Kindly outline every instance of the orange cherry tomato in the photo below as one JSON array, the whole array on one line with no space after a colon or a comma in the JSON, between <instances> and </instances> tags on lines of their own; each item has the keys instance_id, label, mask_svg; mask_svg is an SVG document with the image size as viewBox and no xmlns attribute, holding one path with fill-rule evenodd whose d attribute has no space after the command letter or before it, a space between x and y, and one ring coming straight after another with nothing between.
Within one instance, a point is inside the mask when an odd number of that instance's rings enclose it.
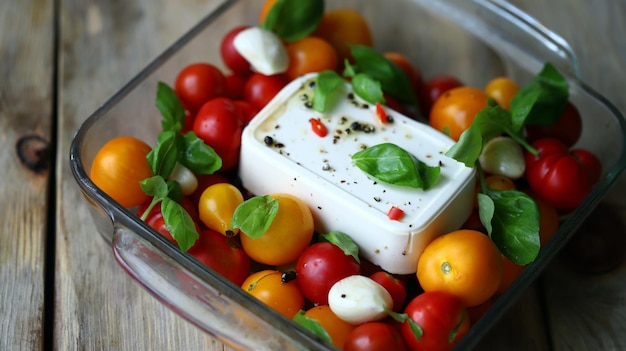
<instances>
[{"instance_id":1,"label":"orange cherry tomato","mask_svg":"<svg viewBox=\"0 0 626 351\"><path fill-rule=\"evenodd\" d=\"M286 49L289 57L289 65L285 74L289 80L293 80L306 73L319 72L326 70L336 70L338 66L338 56L333 46L325 40L320 37L309 36L286 45Z\"/></svg>"},{"instance_id":2,"label":"orange cherry tomato","mask_svg":"<svg viewBox=\"0 0 626 351\"><path fill-rule=\"evenodd\" d=\"M517 93L519 91L519 87L517 83L511 79L506 77L497 77L488 82L485 88L486 95L496 101L503 109L508 110L510 109L510 103L513 98Z\"/></svg>"},{"instance_id":3,"label":"orange cherry tomato","mask_svg":"<svg viewBox=\"0 0 626 351\"><path fill-rule=\"evenodd\" d=\"M308 309L304 314L305 316L318 322L326 331L329 335L332 341L332 343L340 349L342 349L349 335L357 326L342 320L338 317L335 314L328 305L320 305Z\"/></svg>"},{"instance_id":4,"label":"orange cherry tomato","mask_svg":"<svg viewBox=\"0 0 626 351\"><path fill-rule=\"evenodd\" d=\"M326 11L315 32L314 35L322 38L328 41L335 49L338 55L339 63L342 65L345 59L351 59L350 49L349 45L354 44L369 46L373 45L373 37L369 25L364 17L356 11L349 9L334 9Z\"/></svg>"},{"instance_id":5,"label":"orange cherry tomato","mask_svg":"<svg viewBox=\"0 0 626 351\"><path fill-rule=\"evenodd\" d=\"M282 280L283 273L271 269L269 270L262 270L252 274L246 279L241 286L247 292L285 316L291 319L304 307L305 300L296 283L295 280L287 281Z\"/></svg>"},{"instance_id":6,"label":"orange cherry tomato","mask_svg":"<svg viewBox=\"0 0 626 351\"><path fill-rule=\"evenodd\" d=\"M110 140L99 150L94 159L91 166L90 177L96 186L97 186L121 205L127 208L138 206L150 198L144 193L139 183L141 181L152 176L152 172L146 157L151 150L150 146L141 140L128 136L122 136Z\"/></svg>"},{"instance_id":7,"label":"orange cherry tomato","mask_svg":"<svg viewBox=\"0 0 626 351\"><path fill-rule=\"evenodd\" d=\"M497 190L511 190L516 189L516 185L512 179L502 175L488 175L485 179L487 186L492 189Z\"/></svg>"},{"instance_id":8,"label":"orange cherry tomato","mask_svg":"<svg viewBox=\"0 0 626 351\"><path fill-rule=\"evenodd\" d=\"M286 264L295 261L300 255L309 245L312 239L314 230L313 217L311 211L301 199L289 194L282 193L280 194L269 194L279 202L278 211L269 228L264 234L257 238L253 239L243 233L240 235L243 248L252 259L260 263L277 266Z\"/></svg>"},{"instance_id":9,"label":"orange cherry tomato","mask_svg":"<svg viewBox=\"0 0 626 351\"><path fill-rule=\"evenodd\" d=\"M503 264L501 254L492 240L486 235L478 231L462 229L448 233L438 237L428 244L419 259L416 274L421 287L426 291L441 290L455 295L461 299L466 307L476 306L485 302L494 295L501 282L503 271Z\"/></svg>"},{"instance_id":10,"label":"orange cherry tomato","mask_svg":"<svg viewBox=\"0 0 626 351\"><path fill-rule=\"evenodd\" d=\"M458 140L463 131L470 127L477 113L487 106L487 95L481 90L477 88L468 86L463 86L448 90L435 101L431 109L429 118L431 126L449 136L454 140Z\"/></svg>"}]
</instances>

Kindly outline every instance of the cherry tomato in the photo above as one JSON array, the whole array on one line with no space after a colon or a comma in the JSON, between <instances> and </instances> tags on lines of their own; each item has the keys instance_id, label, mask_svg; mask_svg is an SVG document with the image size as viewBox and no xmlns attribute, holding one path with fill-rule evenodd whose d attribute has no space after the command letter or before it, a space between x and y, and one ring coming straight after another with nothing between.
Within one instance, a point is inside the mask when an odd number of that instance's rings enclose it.
<instances>
[{"instance_id":1,"label":"cherry tomato","mask_svg":"<svg viewBox=\"0 0 626 351\"><path fill-rule=\"evenodd\" d=\"M349 334L356 328L356 326L342 320L330 309L329 305L318 305L320 306L315 306L309 309L305 312L304 316L314 320L318 322L330 336L332 342L337 348L342 349L346 342Z\"/></svg>"},{"instance_id":2,"label":"cherry tomato","mask_svg":"<svg viewBox=\"0 0 626 351\"><path fill-rule=\"evenodd\" d=\"M407 349L406 345L399 331L391 325L383 322L367 322L356 327L348 336L343 348L344 351L402 351Z\"/></svg>"},{"instance_id":3,"label":"cherry tomato","mask_svg":"<svg viewBox=\"0 0 626 351\"><path fill-rule=\"evenodd\" d=\"M409 79L416 95L419 96L424 88L424 84L421 72L404 54L397 52L383 52L384 57L391 61L400 67L405 73Z\"/></svg>"},{"instance_id":4,"label":"cherry tomato","mask_svg":"<svg viewBox=\"0 0 626 351\"><path fill-rule=\"evenodd\" d=\"M431 126L449 136L454 140L458 140L461 134L470 127L477 113L487 106L487 95L481 90L475 87L463 86L448 90L444 93L436 100L431 109L429 118Z\"/></svg>"},{"instance_id":5,"label":"cherry tomato","mask_svg":"<svg viewBox=\"0 0 626 351\"><path fill-rule=\"evenodd\" d=\"M145 201L149 199L148 195L144 193L140 186L139 182L152 176L152 171L146 158L147 154L151 151L151 147L144 142L136 138L128 136L122 136L110 140L99 149L91 164L90 177L94 184L121 205L128 208L141 205Z\"/></svg>"},{"instance_id":6,"label":"cherry tomato","mask_svg":"<svg viewBox=\"0 0 626 351\"><path fill-rule=\"evenodd\" d=\"M519 91L519 87L517 83L511 79L507 77L497 77L488 82L485 88L486 95L496 101L503 109L508 110L510 109L510 103L513 98L517 93Z\"/></svg>"},{"instance_id":7,"label":"cherry tomato","mask_svg":"<svg viewBox=\"0 0 626 351\"><path fill-rule=\"evenodd\" d=\"M309 246L298 258L295 269L298 277L297 281L306 298L314 303L323 305L328 304L328 293L333 284L345 277L356 274L360 274L360 264L351 256L347 255L337 246L328 242L320 242Z\"/></svg>"},{"instance_id":8,"label":"cherry tomato","mask_svg":"<svg viewBox=\"0 0 626 351\"><path fill-rule=\"evenodd\" d=\"M248 101L244 100L234 100L233 102L237 108L241 111L243 118L243 122L244 126L248 124L256 115L259 111L260 110L253 105L253 104Z\"/></svg>"},{"instance_id":9,"label":"cherry tomato","mask_svg":"<svg viewBox=\"0 0 626 351\"><path fill-rule=\"evenodd\" d=\"M386 289L392 297L393 301L393 310L397 312L401 311L404 306L405 301L407 296L406 289L403 283L398 279L389 273L384 271L379 271L368 276L373 280L378 283Z\"/></svg>"},{"instance_id":10,"label":"cherry tomato","mask_svg":"<svg viewBox=\"0 0 626 351\"><path fill-rule=\"evenodd\" d=\"M303 201L295 196L284 193L278 194L268 194L278 201L278 211L267 231L259 237L253 239L246 235L240 235L241 241L244 248L250 257L260 263L277 266L286 264L295 261L311 242L313 235L314 228L313 217L311 211Z\"/></svg>"},{"instance_id":11,"label":"cherry tomato","mask_svg":"<svg viewBox=\"0 0 626 351\"><path fill-rule=\"evenodd\" d=\"M197 114L194 123L193 130L198 137L204 141L207 145L211 146L222 159L222 170L228 170L233 168L237 165L239 156L238 150L241 144L241 136L243 127L241 111L237 109L232 100L224 97L219 97L211 100L203 105Z\"/></svg>"},{"instance_id":12,"label":"cherry tomato","mask_svg":"<svg viewBox=\"0 0 626 351\"><path fill-rule=\"evenodd\" d=\"M249 78L244 88L244 100L248 101L259 110L272 100L275 95L286 85L287 81L283 75L276 75L268 76L258 73L254 73Z\"/></svg>"},{"instance_id":13,"label":"cherry tomato","mask_svg":"<svg viewBox=\"0 0 626 351\"><path fill-rule=\"evenodd\" d=\"M594 184L599 181L602 173L602 166L598 158L594 154L587 150L583 149L575 149L571 150L571 154L581 163L588 172L590 181L593 185Z\"/></svg>"},{"instance_id":14,"label":"cherry tomato","mask_svg":"<svg viewBox=\"0 0 626 351\"><path fill-rule=\"evenodd\" d=\"M526 156L527 171L526 175L530 188L545 201L559 210L566 211L572 210L580 204L590 192L594 180L590 178L599 171L586 168L588 164L599 164L598 160L581 162L580 158L570 153L566 145L558 139L552 138L544 138L536 141L531 145L540 153L536 156L527 151ZM586 153L584 157L591 159L596 158L590 153Z\"/></svg>"},{"instance_id":15,"label":"cherry tomato","mask_svg":"<svg viewBox=\"0 0 626 351\"><path fill-rule=\"evenodd\" d=\"M236 75L241 75L243 76L251 74L251 67L249 62L238 52L233 43L236 36L242 31L250 27L242 24L242 26L238 26L230 30L223 38L220 47L220 51L221 57L226 66Z\"/></svg>"},{"instance_id":16,"label":"cherry tomato","mask_svg":"<svg viewBox=\"0 0 626 351\"><path fill-rule=\"evenodd\" d=\"M423 333L419 336L414 334L408 321L404 322L401 327L401 331L405 341L410 350L446 351L451 350L468 331L470 326L470 321L466 309L458 298L451 294L441 291L428 291L417 296L412 300L408 304L404 311L410 319L420 326Z\"/></svg>"},{"instance_id":17,"label":"cherry tomato","mask_svg":"<svg viewBox=\"0 0 626 351\"><path fill-rule=\"evenodd\" d=\"M214 173L212 174L200 174L196 175L198 182L198 186L195 191L190 197L193 203L197 206L199 202L201 196L205 189L214 184L221 183L230 183L230 179L220 173Z\"/></svg>"},{"instance_id":18,"label":"cherry tomato","mask_svg":"<svg viewBox=\"0 0 626 351\"><path fill-rule=\"evenodd\" d=\"M238 100L243 99L245 85L247 81L247 77L240 75L234 74L230 74L225 76L225 96L234 100Z\"/></svg>"},{"instance_id":19,"label":"cherry tomato","mask_svg":"<svg viewBox=\"0 0 626 351\"><path fill-rule=\"evenodd\" d=\"M426 80L423 84L423 88L419 96L421 108L423 113L428 116L434 103L442 94L451 89L463 86L464 84L458 79L452 76L446 75L438 75Z\"/></svg>"},{"instance_id":20,"label":"cherry tomato","mask_svg":"<svg viewBox=\"0 0 626 351\"><path fill-rule=\"evenodd\" d=\"M225 91L225 78L222 72L214 65L207 63L195 63L187 66L180 71L175 81L175 91L183 105L194 111L198 110L205 103L214 98L222 95Z\"/></svg>"},{"instance_id":21,"label":"cherry tomato","mask_svg":"<svg viewBox=\"0 0 626 351\"><path fill-rule=\"evenodd\" d=\"M372 46L373 42L373 37L369 25L363 16L354 10L348 9L332 9L325 12L314 34L314 35L322 38L328 41L335 49L338 55L338 62L342 65L345 59L351 59L350 45L359 45Z\"/></svg>"},{"instance_id":22,"label":"cherry tomato","mask_svg":"<svg viewBox=\"0 0 626 351\"><path fill-rule=\"evenodd\" d=\"M200 234L199 238L195 245L187 252L204 264L213 269L235 284L240 286L249 275L251 268L251 261L239 244L234 238L227 237L218 232L211 230L202 230Z\"/></svg>"},{"instance_id":23,"label":"cherry tomato","mask_svg":"<svg viewBox=\"0 0 626 351\"><path fill-rule=\"evenodd\" d=\"M284 281L282 273L276 270L267 269L259 271L250 275L241 285L242 289L263 302L288 318L293 318L304 306L305 302L304 297L300 291L295 281Z\"/></svg>"},{"instance_id":24,"label":"cherry tomato","mask_svg":"<svg viewBox=\"0 0 626 351\"><path fill-rule=\"evenodd\" d=\"M314 72L320 72L326 70L336 70L338 66L338 57L336 52L332 45L325 40L318 37L309 36L286 45L286 49L289 57L289 65L285 75L289 80L293 80L302 75Z\"/></svg>"},{"instance_id":25,"label":"cherry tomato","mask_svg":"<svg viewBox=\"0 0 626 351\"><path fill-rule=\"evenodd\" d=\"M546 125L526 125L525 130L526 130L527 138L529 142L544 138L551 137L561 140L566 146L571 147L578 141L582 132L582 118L579 111L573 103L568 102L561 116L554 124Z\"/></svg>"},{"instance_id":26,"label":"cherry tomato","mask_svg":"<svg viewBox=\"0 0 626 351\"><path fill-rule=\"evenodd\" d=\"M198 210L200 219L206 227L227 236L233 236L237 234L231 230L230 224L235 210L244 200L242 193L237 187L229 183L216 183L206 188L199 199Z\"/></svg>"}]
</instances>

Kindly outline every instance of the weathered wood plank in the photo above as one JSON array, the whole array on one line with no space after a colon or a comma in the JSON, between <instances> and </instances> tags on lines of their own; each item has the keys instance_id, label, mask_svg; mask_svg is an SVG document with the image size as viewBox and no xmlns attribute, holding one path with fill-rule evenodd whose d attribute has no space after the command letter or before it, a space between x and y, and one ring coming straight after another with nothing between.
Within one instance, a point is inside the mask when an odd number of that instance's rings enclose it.
<instances>
[{"instance_id":1,"label":"weathered wood plank","mask_svg":"<svg viewBox=\"0 0 626 351\"><path fill-rule=\"evenodd\" d=\"M34 0L8 1L0 3L0 92L0 167L2 174L0 186L0 313L3 321L0 325L0 350L18 350L41 349L43 344L44 278L45 247L47 227L48 196L47 192L50 161L47 155L36 155L29 153L31 161L42 160L41 167L35 166L36 172L21 163L16 150L17 145L24 146L23 150L46 151L51 138L51 130L53 114L53 15L51 2Z\"/></svg>"}]
</instances>

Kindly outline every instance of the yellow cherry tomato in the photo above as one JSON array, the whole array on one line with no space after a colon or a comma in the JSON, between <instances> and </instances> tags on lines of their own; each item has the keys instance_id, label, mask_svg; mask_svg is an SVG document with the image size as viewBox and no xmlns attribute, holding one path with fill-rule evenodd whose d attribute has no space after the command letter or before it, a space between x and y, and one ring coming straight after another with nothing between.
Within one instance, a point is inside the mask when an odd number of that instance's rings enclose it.
<instances>
[{"instance_id":1,"label":"yellow cherry tomato","mask_svg":"<svg viewBox=\"0 0 626 351\"><path fill-rule=\"evenodd\" d=\"M201 221L210 229L221 233L227 236L232 236L236 234L231 230L230 225L235 210L244 200L243 195L239 189L230 183L216 183L206 188L200 197L198 205L199 216Z\"/></svg>"},{"instance_id":2,"label":"yellow cherry tomato","mask_svg":"<svg viewBox=\"0 0 626 351\"><path fill-rule=\"evenodd\" d=\"M305 301L303 294L301 293L295 280L283 280L283 273L271 269L269 270L262 270L252 274L243 282L242 289L290 319L304 307Z\"/></svg>"},{"instance_id":3,"label":"yellow cherry tomato","mask_svg":"<svg viewBox=\"0 0 626 351\"><path fill-rule=\"evenodd\" d=\"M310 210L302 200L290 194L281 193L279 194L269 194L278 201L278 211L269 228L264 234L257 238L253 239L246 235L240 235L243 248L252 259L260 263L276 266L286 264L296 260L311 242L314 230L313 216Z\"/></svg>"},{"instance_id":4,"label":"yellow cherry tomato","mask_svg":"<svg viewBox=\"0 0 626 351\"><path fill-rule=\"evenodd\" d=\"M496 101L504 110L509 110L511 101L520 89L517 83L511 79L506 77L498 77L493 79L485 86L485 91L486 95Z\"/></svg>"}]
</instances>

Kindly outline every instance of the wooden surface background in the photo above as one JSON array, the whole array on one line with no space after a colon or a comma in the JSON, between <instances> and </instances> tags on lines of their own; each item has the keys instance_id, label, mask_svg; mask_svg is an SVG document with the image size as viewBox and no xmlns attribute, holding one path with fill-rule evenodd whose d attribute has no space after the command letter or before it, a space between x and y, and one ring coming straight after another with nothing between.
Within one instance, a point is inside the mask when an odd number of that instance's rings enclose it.
<instances>
[{"instance_id":1,"label":"wooden surface background","mask_svg":"<svg viewBox=\"0 0 626 351\"><path fill-rule=\"evenodd\" d=\"M69 167L67 154L73 133L90 114L123 84L215 6L212 0L141 0L115 1L93 0L21 0L0 2L0 166L1 173L0 192L0 350L220 350L228 348L180 318L150 296L119 268L108 245L97 236ZM626 271L623 264L605 274L581 274L557 258L541 278L507 314L479 348L489 350L626 350ZM512 0L515 4L567 39L578 55L584 80L614 103L623 114L626 110L626 0L589 1L585 0ZM606 202L624 219L626 212L626 183L623 178ZM626 237L623 221L607 228L592 226L589 230L609 230ZM28 163L18 157L17 145L21 145Z\"/></svg>"}]
</instances>

